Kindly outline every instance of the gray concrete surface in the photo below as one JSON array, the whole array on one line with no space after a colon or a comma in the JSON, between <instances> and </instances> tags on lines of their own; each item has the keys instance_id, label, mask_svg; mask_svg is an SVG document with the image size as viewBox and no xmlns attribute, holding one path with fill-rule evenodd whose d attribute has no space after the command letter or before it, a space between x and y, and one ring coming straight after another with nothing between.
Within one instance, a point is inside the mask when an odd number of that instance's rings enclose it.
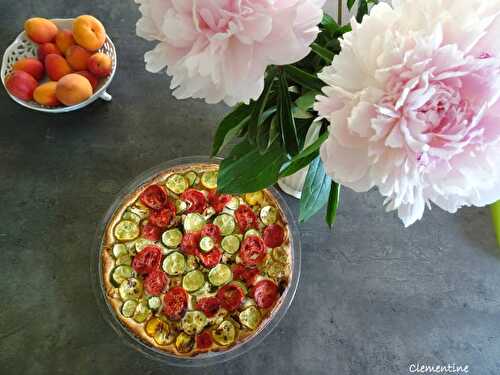
<instances>
[{"instance_id":1,"label":"gray concrete surface","mask_svg":"<svg viewBox=\"0 0 500 375\"><path fill-rule=\"evenodd\" d=\"M151 45L135 37L134 26L139 14L133 1L0 0L0 46L3 51L17 33L28 16L68 17L86 13L96 14L105 23L118 48L120 67L110 90L114 97L113 103L99 102L77 113L53 116L27 111L16 104L0 89L0 374L156 374L327 375L334 374L373 375L408 374L411 363L469 365L469 375L500 374L500 257L495 245L488 211L484 209L465 209L454 217L434 208L422 221L406 231L394 215L384 213L378 193L356 194L345 190L335 232L329 232L319 216L300 227L303 245L303 273L296 298L288 314L276 330L257 348L232 362L205 369L176 369L150 360L124 345L99 314L89 282L89 248L93 240L96 226L119 188L142 171L162 161L182 156L208 153L215 125L227 109L223 106L210 106L195 100L177 101L169 94L167 77L144 72L142 55ZM293 210L297 213L297 201L288 199Z\"/></svg>"}]
</instances>

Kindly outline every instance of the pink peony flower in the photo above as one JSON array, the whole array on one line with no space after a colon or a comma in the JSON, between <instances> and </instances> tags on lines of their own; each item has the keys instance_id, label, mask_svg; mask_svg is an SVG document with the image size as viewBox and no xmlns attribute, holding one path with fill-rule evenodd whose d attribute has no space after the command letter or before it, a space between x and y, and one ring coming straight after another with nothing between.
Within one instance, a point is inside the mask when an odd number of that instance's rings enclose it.
<instances>
[{"instance_id":1,"label":"pink peony flower","mask_svg":"<svg viewBox=\"0 0 500 375\"><path fill-rule=\"evenodd\" d=\"M370 15L360 25L353 21L353 31L344 36L341 54L319 75L328 85L317 99L316 110L331 122L329 140L321 147L321 156L328 174L335 180L359 192L376 187L386 199L387 210L397 210L406 227L422 218L426 204L430 208L432 203L454 214L461 206L483 206L500 199L500 44L497 39L500 32L500 2L479 0L393 0L393 7L382 3L373 8Z\"/></svg>"},{"instance_id":2,"label":"pink peony flower","mask_svg":"<svg viewBox=\"0 0 500 375\"><path fill-rule=\"evenodd\" d=\"M258 98L263 90L266 67L271 64L283 65L295 62L306 56L310 51L309 46L315 39L319 31L317 26L322 17L322 7L326 0L136 0L140 5L142 17L137 24L137 34L148 40L156 40L160 42L155 49L145 54L146 70L157 73L167 67L167 74L172 76L171 87L176 98L204 98L208 104L223 101L230 105Z\"/></svg>"}]
</instances>

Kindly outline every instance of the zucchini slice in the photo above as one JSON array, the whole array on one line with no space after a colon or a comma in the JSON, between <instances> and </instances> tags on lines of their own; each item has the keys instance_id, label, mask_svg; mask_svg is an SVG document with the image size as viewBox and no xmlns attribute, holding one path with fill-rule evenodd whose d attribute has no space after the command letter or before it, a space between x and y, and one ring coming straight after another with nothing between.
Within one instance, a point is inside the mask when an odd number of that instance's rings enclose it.
<instances>
[{"instance_id":1,"label":"zucchini slice","mask_svg":"<svg viewBox=\"0 0 500 375\"><path fill-rule=\"evenodd\" d=\"M224 320L219 326L212 331L212 337L216 343L222 346L227 346L231 344L235 341L237 332L235 327L233 323L228 320Z\"/></svg>"},{"instance_id":2,"label":"zucchini slice","mask_svg":"<svg viewBox=\"0 0 500 375\"><path fill-rule=\"evenodd\" d=\"M188 255L186 259L186 269L187 271L191 271L197 269L199 266L197 258L195 255Z\"/></svg>"},{"instance_id":3,"label":"zucchini slice","mask_svg":"<svg viewBox=\"0 0 500 375\"><path fill-rule=\"evenodd\" d=\"M145 330L149 337L153 337L155 341L158 345L167 345L172 342L174 337L170 333L170 328L167 322L155 317L153 317L148 321L146 325Z\"/></svg>"},{"instance_id":4,"label":"zucchini slice","mask_svg":"<svg viewBox=\"0 0 500 375\"><path fill-rule=\"evenodd\" d=\"M184 176L188 182L190 187L196 184L198 176L197 176L196 172L192 171L190 171L186 173L185 172Z\"/></svg>"},{"instance_id":5,"label":"zucchini slice","mask_svg":"<svg viewBox=\"0 0 500 375\"><path fill-rule=\"evenodd\" d=\"M221 243L221 246L224 251L225 252L229 254L234 254L239 250L240 246L240 241L238 237L234 235L229 235L225 237L224 237Z\"/></svg>"},{"instance_id":6,"label":"zucchini slice","mask_svg":"<svg viewBox=\"0 0 500 375\"><path fill-rule=\"evenodd\" d=\"M179 199L178 198L175 202L176 212L178 214L180 214L186 211L187 207L187 203L186 202Z\"/></svg>"},{"instance_id":7,"label":"zucchini slice","mask_svg":"<svg viewBox=\"0 0 500 375\"><path fill-rule=\"evenodd\" d=\"M135 245L134 246L137 253L140 253L145 247L154 243L154 241L143 238L140 238L135 241Z\"/></svg>"},{"instance_id":8,"label":"zucchini slice","mask_svg":"<svg viewBox=\"0 0 500 375\"><path fill-rule=\"evenodd\" d=\"M222 236L226 236L231 234L234 232L236 225L235 220L231 215L222 213L224 214L219 215L214 219L213 224L217 225L221 231Z\"/></svg>"},{"instance_id":9,"label":"zucchini slice","mask_svg":"<svg viewBox=\"0 0 500 375\"><path fill-rule=\"evenodd\" d=\"M139 225L132 221L126 220L122 220L115 226L114 230L114 234L116 238L120 241L128 241L136 239L140 235Z\"/></svg>"},{"instance_id":10,"label":"zucchini slice","mask_svg":"<svg viewBox=\"0 0 500 375\"><path fill-rule=\"evenodd\" d=\"M127 318L131 318L134 314L137 306L138 305L137 301L133 300L127 300L122 304L121 311L122 315Z\"/></svg>"},{"instance_id":11,"label":"zucchini slice","mask_svg":"<svg viewBox=\"0 0 500 375\"><path fill-rule=\"evenodd\" d=\"M204 328L207 324L208 320L204 313L200 311L187 311L181 322L181 326L185 333L189 335L194 335L200 333Z\"/></svg>"},{"instance_id":12,"label":"zucchini slice","mask_svg":"<svg viewBox=\"0 0 500 375\"><path fill-rule=\"evenodd\" d=\"M166 180L165 184L168 189L174 193L178 195L182 193L189 187L189 183L187 179L183 176L178 174L174 174L170 176Z\"/></svg>"},{"instance_id":13,"label":"zucchini slice","mask_svg":"<svg viewBox=\"0 0 500 375\"><path fill-rule=\"evenodd\" d=\"M138 299L142 296L143 292L143 287L142 282L138 279L133 277L126 280L122 281L119 287L119 293L122 300L125 301L129 299Z\"/></svg>"},{"instance_id":14,"label":"zucchini slice","mask_svg":"<svg viewBox=\"0 0 500 375\"><path fill-rule=\"evenodd\" d=\"M208 189L212 190L217 188L217 184L218 172L214 170L215 171L207 171L202 174L201 178L201 182L204 187Z\"/></svg>"},{"instance_id":15,"label":"zucchini slice","mask_svg":"<svg viewBox=\"0 0 500 375\"><path fill-rule=\"evenodd\" d=\"M257 328L260 323L261 319L261 314L258 308L254 306L250 306L244 310L240 312L239 317L240 322L245 326L250 329L253 330Z\"/></svg>"},{"instance_id":16,"label":"zucchini slice","mask_svg":"<svg viewBox=\"0 0 500 375\"><path fill-rule=\"evenodd\" d=\"M169 275L174 276L181 275L185 272L186 264L184 255L176 251L166 256L162 264L162 269Z\"/></svg>"},{"instance_id":17,"label":"zucchini slice","mask_svg":"<svg viewBox=\"0 0 500 375\"><path fill-rule=\"evenodd\" d=\"M120 257L120 256L127 255L129 254L128 250L125 244L117 243L118 244L114 244L112 251L113 257L116 259Z\"/></svg>"},{"instance_id":18,"label":"zucchini slice","mask_svg":"<svg viewBox=\"0 0 500 375\"><path fill-rule=\"evenodd\" d=\"M254 236L261 237L261 235L259 231L255 229L250 229L246 231L244 235L244 238L246 238L250 236Z\"/></svg>"},{"instance_id":19,"label":"zucchini slice","mask_svg":"<svg viewBox=\"0 0 500 375\"><path fill-rule=\"evenodd\" d=\"M203 236L205 237L202 237L199 243L200 250L201 250L204 252L208 252L212 250L215 246L215 242L212 238L208 236Z\"/></svg>"},{"instance_id":20,"label":"zucchini slice","mask_svg":"<svg viewBox=\"0 0 500 375\"><path fill-rule=\"evenodd\" d=\"M186 232L194 232L201 231L205 225L206 221L203 216L197 213L188 213L184 219L183 225Z\"/></svg>"},{"instance_id":21,"label":"zucchini slice","mask_svg":"<svg viewBox=\"0 0 500 375\"><path fill-rule=\"evenodd\" d=\"M282 263L286 264L288 261L288 254L286 250L282 247L276 247L278 248L274 248L271 253L273 259L281 263Z\"/></svg>"},{"instance_id":22,"label":"zucchini slice","mask_svg":"<svg viewBox=\"0 0 500 375\"><path fill-rule=\"evenodd\" d=\"M202 272L198 270L193 270L185 275L182 280L182 284L183 288L187 290L189 292L194 292L200 289L205 283L205 278L203 272Z\"/></svg>"},{"instance_id":23,"label":"zucchini slice","mask_svg":"<svg viewBox=\"0 0 500 375\"><path fill-rule=\"evenodd\" d=\"M131 256L127 254L128 255L123 255L117 258L116 260L116 264L117 266L122 265L126 265L130 266L132 264L132 260Z\"/></svg>"},{"instance_id":24,"label":"zucchini slice","mask_svg":"<svg viewBox=\"0 0 500 375\"><path fill-rule=\"evenodd\" d=\"M175 345L177 350L181 353L187 353L191 351L194 345L194 338L184 332L181 332L177 337L175 341Z\"/></svg>"},{"instance_id":25,"label":"zucchini slice","mask_svg":"<svg viewBox=\"0 0 500 375\"><path fill-rule=\"evenodd\" d=\"M244 196L245 201L250 205L253 206L262 203L264 196L261 190L257 192L251 193L246 193Z\"/></svg>"},{"instance_id":26,"label":"zucchini slice","mask_svg":"<svg viewBox=\"0 0 500 375\"><path fill-rule=\"evenodd\" d=\"M166 231L162 234L162 243L168 248L176 248L179 246L182 241L183 236L181 231L179 229L175 228L174 229L170 229Z\"/></svg>"},{"instance_id":27,"label":"zucchini slice","mask_svg":"<svg viewBox=\"0 0 500 375\"><path fill-rule=\"evenodd\" d=\"M111 275L111 280L112 284L116 287L119 287L122 283L123 282L131 278L134 274L132 267L129 265L119 265L112 270Z\"/></svg>"},{"instance_id":28,"label":"zucchini slice","mask_svg":"<svg viewBox=\"0 0 500 375\"><path fill-rule=\"evenodd\" d=\"M148 307L152 310L158 310L162 305L161 298L157 296L152 296L148 299L147 304L148 302Z\"/></svg>"},{"instance_id":29,"label":"zucchini slice","mask_svg":"<svg viewBox=\"0 0 500 375\"><path fill-rule=\"evenodd\" d=\"M148 306L146 302L143 301L138 304L136 308L134 313L133 318L136 322L141 323L148 319L151 313L151 311Z\"/></svg>"},{"instance_id":30,"label":"zucchini slice","mask_svg":"<svg viewBox=\"0 0 500 375\"><path fill-rule=\"evenodd\" d=\"M263 223L263 224L268 225L273 224L277 221L277 217L278 213L276 208L272 206L266 206L261 209L260 214L260 218Z\"/></svg>"},{"instance_id":31,"label":"zucchini slice","mask_svg":"<svg viewBox=\"0 0 500 375\"><path fill-rule=\"evenodd\" d=\"M232 197L230 201L227 203L225 207L229 209L234 211L235 210L239 208L240 203L239 199L236 197Z\"/></svg>"},{"instance_id":32,"label":"zucchini slice","mask_svg":"<svg viewBox=\"0 0 500 375\"><path fill-rule=\"evenodd\" d=\"M134 213L130 211L126 211L122 216L122 220L126 220L134 222L138 224L140 223L141 219L141 217L135 213Z\"/></svg>"},{"instance_id":33,"label":"zucchini slice","mask_svg":"<svg viewBox=\"0 0 500 375\"><path fill-rule=\"evenodd\" d=\"M229 266L225 264L221 263L211 269L208 275L208 278L211 284L215 286L220 286L225 284L231 281L232 279L232 272Z\"/></svg>"}]
</instances>

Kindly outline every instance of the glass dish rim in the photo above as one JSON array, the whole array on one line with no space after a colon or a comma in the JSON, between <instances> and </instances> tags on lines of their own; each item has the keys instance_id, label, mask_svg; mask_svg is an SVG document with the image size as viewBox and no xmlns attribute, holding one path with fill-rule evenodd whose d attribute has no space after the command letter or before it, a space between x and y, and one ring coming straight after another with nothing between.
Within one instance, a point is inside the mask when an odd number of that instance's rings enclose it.
<instances>
[{"instance_id":1,"label":"glass dish rim","mask_svg":"<svg viewBox=\"0 0 500 375\"><path fill-rule=\"evenodd\" d=\"M108 222L126 195L150 180L163 171L177 166L201 163L207 163L220 164L223 159L218 157L196 156L191 156L173 159L159 164L141 173L126 184L116 195L97 227L95 238L91 248L90 261L90 274L93 293L102 316L124 342L147 357L170 365L184 367L195 367L208 366L228 361L245 353L259 345L276 327L289 309L294 298L299 283L301 268L301 251L300 236L296 221L288 205L279 191L273 187L267 187L282 209L287 221L291 240L292 271L290 281L285 294L282 298L281 303L273 313L271 318L265 324L255 335L229 349L220 351L197 355L193 357L181 357L162 351L147 344L137 337L121 323L115 311L109 303L102 282L102 266L101 247L105 229Z\"/></svg>"}]
</instances>

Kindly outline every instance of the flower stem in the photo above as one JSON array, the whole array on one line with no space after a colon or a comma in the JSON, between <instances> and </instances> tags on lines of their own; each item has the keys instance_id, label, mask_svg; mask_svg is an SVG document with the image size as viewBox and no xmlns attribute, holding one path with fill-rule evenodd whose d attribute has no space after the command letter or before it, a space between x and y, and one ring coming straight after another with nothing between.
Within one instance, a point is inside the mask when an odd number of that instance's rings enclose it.
<instances>
[{"instance_id":1,"label":"flower stem","mask_svg":"<svg viewBox=\"0 0 500 375\"><path fill-rule=\"evenodd\" d=\"M342 21L343 5L343 1L345 0L338 0L338 25L341 26L342 26Z\"/></svg>"},{"instance_id":2,"label":"flower stem","mask_svg":"<svg viewBox=\"0 0 500 375\"><path fill-rule=\"evenodd\" d=\"M499 247L500 245L500 200L492 205L491 206L491 210L492 214L493 224L495 231L497 239L497 243Z\"/></svg>"}]
</instances>

